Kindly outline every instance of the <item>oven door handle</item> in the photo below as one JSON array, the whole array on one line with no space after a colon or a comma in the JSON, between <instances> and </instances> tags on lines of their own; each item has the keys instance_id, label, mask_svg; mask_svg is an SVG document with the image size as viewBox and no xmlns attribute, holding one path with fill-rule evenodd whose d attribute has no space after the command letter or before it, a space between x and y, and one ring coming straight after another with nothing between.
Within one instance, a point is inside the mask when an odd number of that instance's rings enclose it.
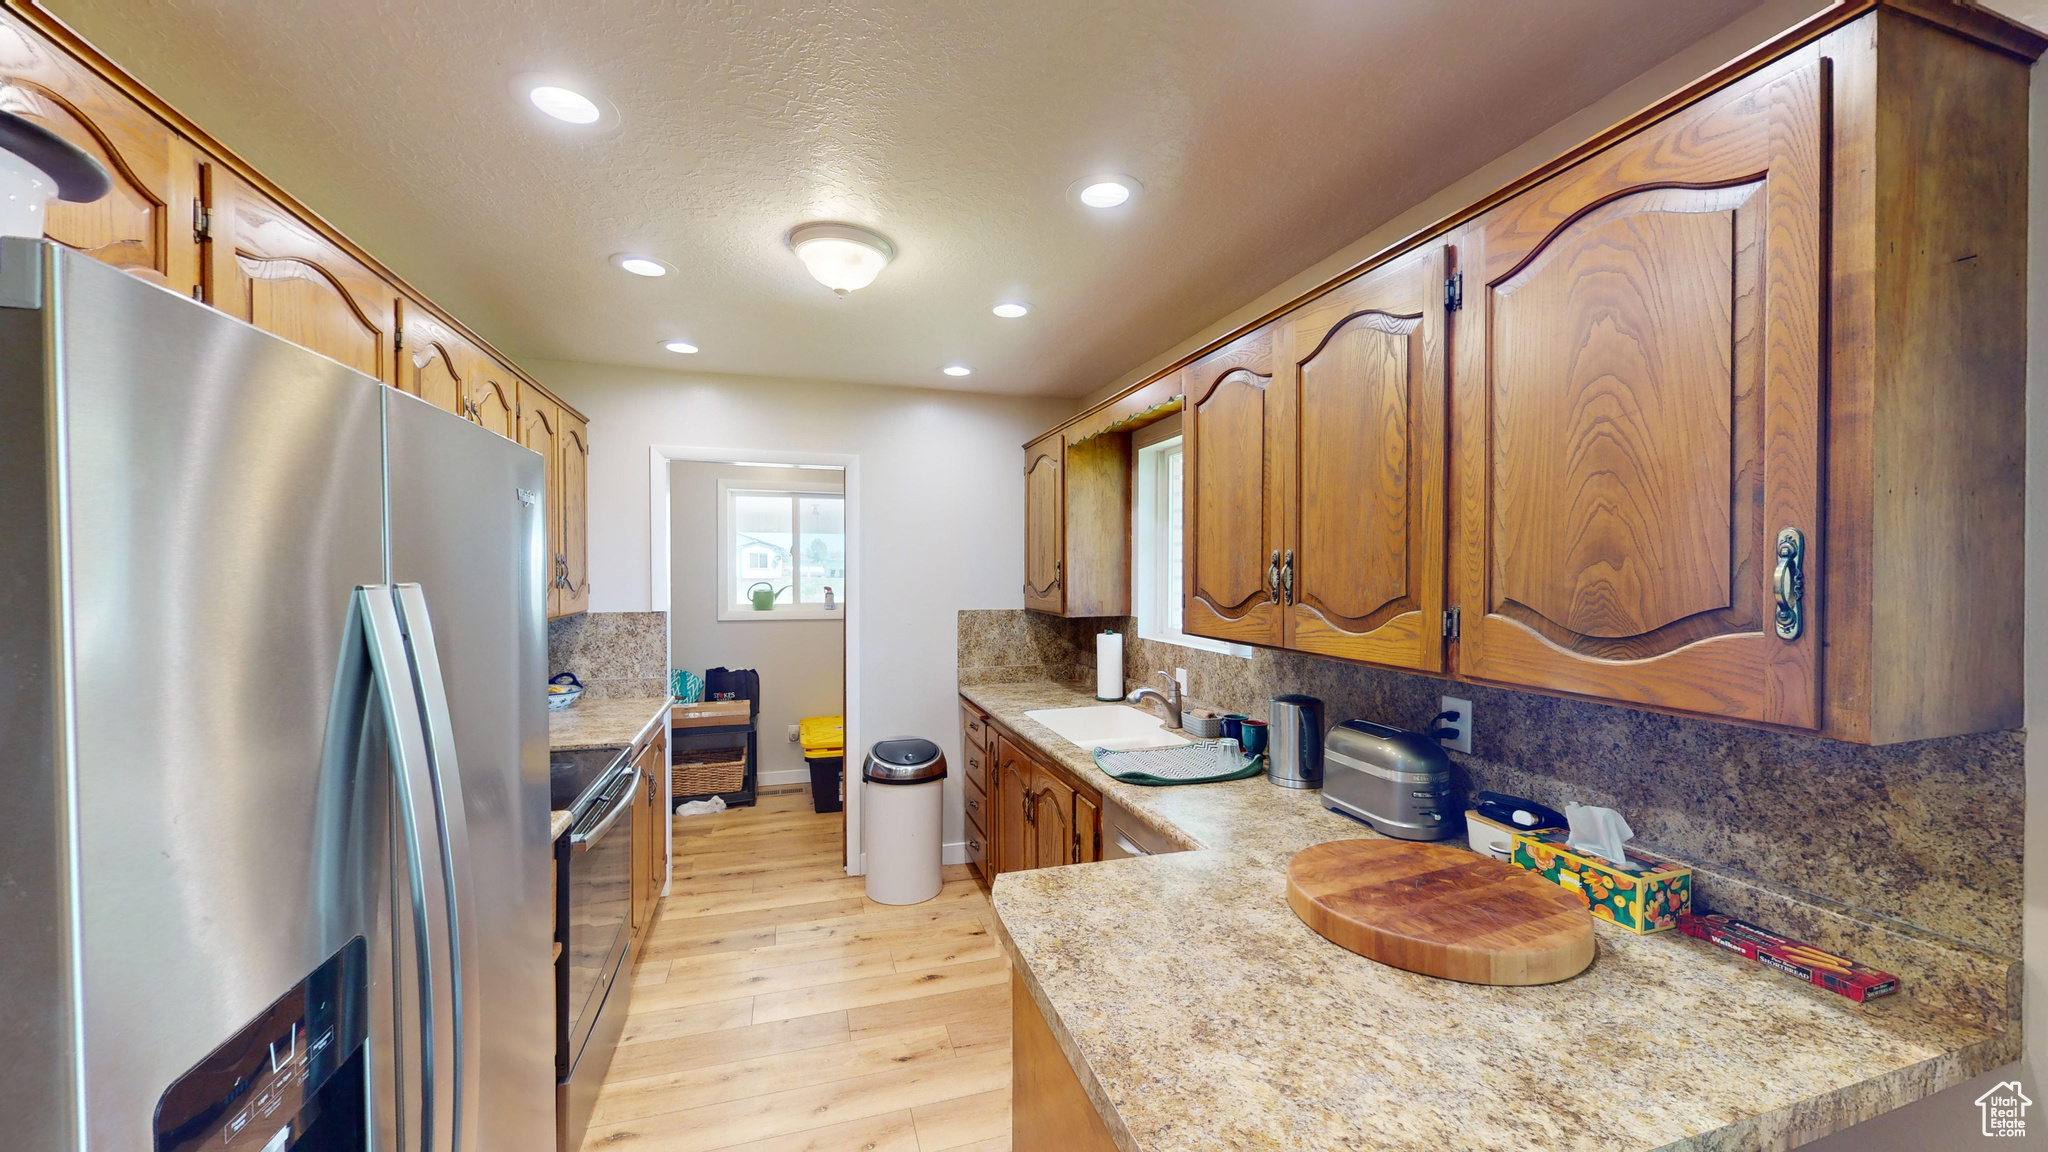
<instances>
[{"instance_id":1,"label":"oven door handle","mask_svg":"<svg viewBox=\"0 0 2048 1152\"><path fill-rule=\"evenodd\" d=\"M623 787L615 785L611 793L611 805L597 822L587 829L571 832L571 846L578 851L590 851L606 836L622 814L631 807L636 798L637 788L642 771L635 765L624 778Z\"/></svg>"}]
</instances>

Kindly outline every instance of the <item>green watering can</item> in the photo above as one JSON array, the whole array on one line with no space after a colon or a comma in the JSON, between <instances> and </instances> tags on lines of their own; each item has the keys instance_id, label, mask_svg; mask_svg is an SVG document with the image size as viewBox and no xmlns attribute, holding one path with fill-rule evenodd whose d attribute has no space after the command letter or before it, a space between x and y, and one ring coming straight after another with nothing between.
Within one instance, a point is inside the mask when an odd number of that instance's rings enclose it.
<instances>
[{"instance_id":1,"label":"green watering can","mask_svg":"<svg viewBox=\"0 0 2048 1152\"><path fill-rule=\"evenodd\" d=\"M754 611L772 611L777 596L790 590L790 585L776 591L770 581L759 581L749 587L748 592Z\"/></svg>"}]
</instances>

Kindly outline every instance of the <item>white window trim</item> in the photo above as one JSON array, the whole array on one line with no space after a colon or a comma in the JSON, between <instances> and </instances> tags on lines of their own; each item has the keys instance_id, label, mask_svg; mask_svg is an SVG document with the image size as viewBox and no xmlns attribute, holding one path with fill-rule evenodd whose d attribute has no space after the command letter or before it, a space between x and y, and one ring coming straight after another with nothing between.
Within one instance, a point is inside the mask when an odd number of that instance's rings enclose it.
<instances>
[{"instance_id":1,"label":"white window trim","mask_svg":"<svg viewBox=\"0 0 2048 1152\"><path fill-rule=\"evenodd\" d=\"M722 622L743 622L758 623L798 621L843 621L846 617L846 588L835 589L835 607L829 610L821 604L787 604L779 601L772 611L762 612L728 603L724 597L733 586L733 550L728 546L731 538L730 520L731 492L777 492L845 498L845 494L816 485L789 481L720 479L717 483L717 535L714 545L717 556L716 618Z\"/></svg>"},{"instance_id":2,"label":"white window trim","mask_svg":"<svg viewBox=\"0 0 2048 1152\"><path fill-rule=\"evenodd\" d=\"M1182 445L1178 419L1165 421L1134 433L1134 463L1136 496L1133 523L1132 603L1138 638L1251 659L1255 650L1248 646L1193 635L1163 626L1167 616L1162 599L1165 594L1163 567L1158 556L1166 531L1161 462L1169 449ZM1187 491L1184 479L1183 500Z\"/></svg>"}]
</instances>

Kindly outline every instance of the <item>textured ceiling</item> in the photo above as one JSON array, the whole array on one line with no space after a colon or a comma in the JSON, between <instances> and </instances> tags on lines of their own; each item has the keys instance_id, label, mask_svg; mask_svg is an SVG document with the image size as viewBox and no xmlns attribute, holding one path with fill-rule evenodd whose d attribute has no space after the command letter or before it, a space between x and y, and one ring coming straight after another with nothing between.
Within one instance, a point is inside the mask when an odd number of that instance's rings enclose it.
<instances>
[{"instance_id":1,"label":"textured ceiling","mask_svg":"<svg viewBox=\"0 0 2048 1152\"><path fill-rule=\"evenodd\" d=\"M1080 395L1157 353L1757 4L1757 0L1243 0L715 3L331 0L48 0L48 6L152 87L511 355L976 390ZM860 223L891 237L901 255L873 286L841 300L811 280L783 243L792 224L822 217ZM541 127L508 91L513 76L534 70L571 75L619 108L619 129L595 135ZM1090 213L1065 198L1074 179L1098 171L1125 171L1144 183L1144 196L1118 213ZM679 270L659 282L625 276L605 261L623 249L657 254ZM1029 318L1000 321L987 310L1004 297L1032 302ZM697 342L702 354L681 358L656 347L670 335ZM958 381L938 372L956 360L976 370Z\"/></svg>"}]
</instances>

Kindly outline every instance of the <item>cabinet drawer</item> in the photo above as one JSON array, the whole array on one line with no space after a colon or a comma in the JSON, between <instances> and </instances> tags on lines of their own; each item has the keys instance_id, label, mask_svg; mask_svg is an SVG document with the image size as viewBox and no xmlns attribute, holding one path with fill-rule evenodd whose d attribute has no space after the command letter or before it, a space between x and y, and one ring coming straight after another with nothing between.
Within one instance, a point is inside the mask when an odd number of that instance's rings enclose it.
<instances>
[{"instance_id":1,"label":"cabinet drawer","mask_svg":"<svg viewBox=\"0 0 2048 1152\"><path fill-rule=\"evenodd\" d=\"M989 815L990 803L984 790L970 776L967 787L963 789L963 804L965 817L971 828L985 831L991 822Z\"/></svg>"},{"instance_id":2,"label":"cabinet drawer","mask_svg":"<svg viewBox=\"0 0 2048 1152\"><path fill-rule=\"evenodd\" d=\"M967 753L986 753L989 745L989 731L986 720L978 712L963 704L962 711L963 739Z\"/></svg>"},{"instance_id":3,"label":"cabinet drawer","mask_svg":"<svg viewBox=\"0 0 2048 1152\"><path fill-rule=\"evenodd\" d=\"M977 788L985 794L989 791L989 766L990 754L981 748L969 747L966 752L966 765L965 778L973 788Z\"/></svg>"},{"instance_id":4,"label":"cabinet drawer","mask_svg":"<svg viewBox=\"0 0 2048 1152\"><path fill-rule=\"evenodd\" d=\"M966 850L970 866L985 882L992 881L993 875L988 864L989 844L985 833L970 824L966 832Z\"/></svg>"}]
</instances>

